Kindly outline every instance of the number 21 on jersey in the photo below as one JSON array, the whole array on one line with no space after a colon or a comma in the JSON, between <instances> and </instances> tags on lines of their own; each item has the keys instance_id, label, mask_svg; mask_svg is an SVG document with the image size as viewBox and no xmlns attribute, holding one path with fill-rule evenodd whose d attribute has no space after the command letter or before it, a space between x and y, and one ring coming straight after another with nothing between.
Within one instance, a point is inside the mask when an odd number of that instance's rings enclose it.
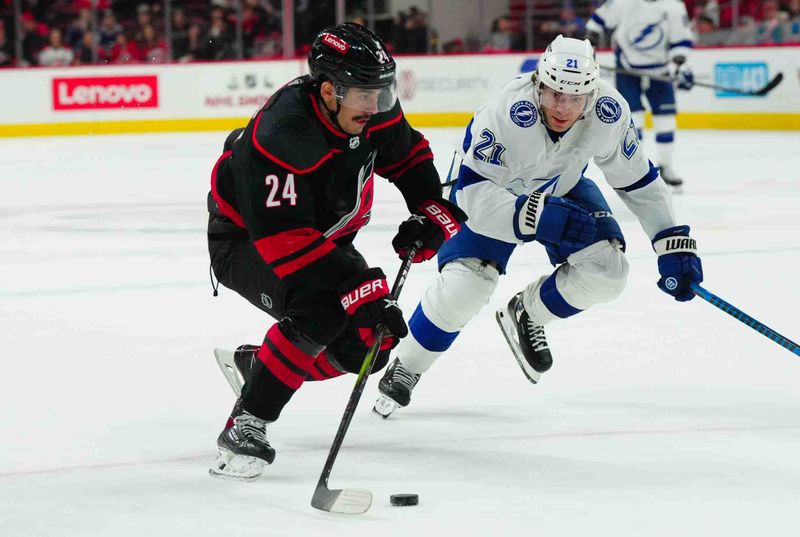
<instances>
[{"instance_id":1,"label":"number 21 on jersey","mask_svg":"<svg viewBox=\"0 0 800 537\"><path fill-rule=\"evenodd\" d=\"M267 193L266 207L271 208L281 206L283 200L288 200L291 206L296 205L297 195L295 189L294 174L287 175L281 194L281 199L277 199L280 186L280 181L277 175L272 174L265 177Z\"/></svg>"}]
</instances>

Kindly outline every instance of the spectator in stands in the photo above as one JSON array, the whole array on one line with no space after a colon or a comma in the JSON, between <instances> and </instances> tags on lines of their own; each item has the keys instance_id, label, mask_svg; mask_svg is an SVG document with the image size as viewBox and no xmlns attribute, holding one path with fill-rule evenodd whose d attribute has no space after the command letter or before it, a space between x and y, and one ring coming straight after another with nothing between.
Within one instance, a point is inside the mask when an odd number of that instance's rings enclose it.
<instances>
[{"instance_id":1,"label":"spectator in stands","mask_svg":"<svg viewBox=\"0 0 800 537\"><path fill-rule=\"evenodd\" d=\"M784 42L785 23L789 21L786 13L779 10L779 6L777 0L764 0L762 4L762 19L757 28L756 33L756 44L779 44Z\"/></svg>"},{"instance_id":2,"label":"spectator in stands","mask_svg":"<svg viewBox=\"0 0 800 537\"><path fill-rule=\"evenodd\" d=\"M488 43L483 48L484 51L491 51L496 52L511 51L513 42L513 27L510 17L506 15L495 18L492 24Z\"/></svg>"},{"instance_id":3,"label":"spectator in stands","mask_svg":"<svg viewBox=\"0 0 800 537\"><path fill-rule=\"evenodd\" d=\"M13 66L14 59L13 54L13 45L7 36L4 23L0 19L0 68Z\"/></svg>"},{"instance_id":4,"label":"spectator in stands","mask_svg":"<svg viewBox=\"0 0 800 537\"><path fill-rule=\"evenodd\" d=\"M74 50L78 50L81 46L84 35L91 32L91 24L92 20L91 11L88 9L80 9L78 12L78 16L71 21L67 29L65 40L68 46Z\"/></svg>"},{"instance_id":5,"label":"spectator in stands","mask_svg":"<svg viewBox=\"0 0 800 537\"><path fill-rule=\"evenodd\" d=\"M139 63L141 60L141 53L135 42L131 41L126 33L120 32L117 36L117 41L113 47L111 47L109 58L110 62L115 64L128 63Z\"/></svg>"},{"instance_id":6,"label":"spectator in stands","mask_svg":"<svg viewBox=\"0 0 800 537\"><path fill-rule=\"evenodd\" d=\"M727 32L717 30L712 19L706 15L701 15L693 20L693 30L697 37L695 45L702 46L721 46L726 44L729 37Z\"/></svg>"},{"instance_id":7,"label":"spectator in stands","mask_svg":"<svg viewBox=\"0 0 800 537\"><path fill-rule=\"evenodd\" d=\"M225 11L219 6L212 8L210 25L197 49L196 54L198 59L211 60L220 60L232 58L232 54L233 36L231 28L225 18Z\"/></svg>"},{"instance_id":8,"label":"spectator in stands","mask_svg":"<svg viewBox=\"0 0 800 537\"><path fill-rule=\"evenodd\" d=\"M406 53L426 53L428 50L428 26L425 13L420 10L417 6L411 6L407 12L399 11L396 21L396 33L395 45L397 52Z\"/></svg>"},{"instance_id":9,"label":"spectator in stands","mask_svg":"<svg viewBox=\"0 0 800 537\"><path fill-rule=\"evenodd\" d=\"M738 25L734 28L728 40L727 44L732 45L750 45L755 44L757 26L755 20L750 16L741 16L739 19Z\"/></svg>"},{"instance_id":10,"label":"spectator in stands","mask_svg":"<svg viewBox=\"0 0 800 537\"><path fill-rule=\"evenodd\" d=\"M185 11L181 8L177 7L172 12L171 36L172 58L175 61L187 61L183 59L190 53L189 32L189 21L186 16Z\"/></svg>"},{"instance_id":11,"label":"spectator in stands","mask_svg":"<svg viewBox=\"0 0 800 537\"><path fill-rule=\"evenodd\" d=\"M111 49L119 44L118 37L122 32L122 28L117 22L116 18L113 12L109 9L104 12L98 32L97 46L103 50L105 56L111 56Z\"/></svg>"},{"instance_id":12,"label":"spectator in stands","mask_svg":"<svg viewBox=\"0 0 800 537\"><path fill-rule=\"evenodd\" d=\"M94 46L94 34L91 32L87 32L83 34L82 40L76 51L76 64L89 65L94 63L93 52Z\"/></svg>"},{"instance_id":13,"label":"spectator in stands","mask_svg":"<svg viewBox=\"0 0 800 537\"><path fill-rule=\"evenodd\" d=\"M267 12L261 6L258 0L246 0L242 10L243 53L245 58L252 58L260 47L262 42L266 37Z\"/></svg>"},{"instance_id":14,"label":"spectator in stands","mask_svg":"<svg viewBox=\"0 0 800 537\"><path fill-rule=\"evenodd\" d=\"M166 44L162 37L158 35L153 25L149 24L141 28L142 36L142 40L137 45L141 51L143 60L148 63L163 63L167 61L167 49Z\"/></svg>"},{"instance_id":15,"label":"spectator in stands","mask_svg":"<svg viewBox=\"0 0 800 537\"><path fill-rule=\"evenodd\" d=\"M42 29L31 12L25 12L21 15L22 25L22 58L20 64L22 66L36 65L38 61L38 55L45 44L43 37Z\"/></svg>"},{"instance_id":16,"label":"spectator in stands","mask_svg":"<svg viewBox=\"0 0 800 537\"><path fill-rule=\"evenodd\" d=\"M560 11L560 15L558 20L547 21L543 23L540 28L541 32L550 36L554 37L560 34L569 37L583 38L585 31L585 21L577 15L574 8L570 2L565 2Z\"/></svg>"},{"instance_id":17,"label":"spectator in stands","mask_svg":"<svg viewBox=\"0 0 800 537\"><path fill-rule=\"evenodd\" d=\"M144 33L146 27L153 25L153 20L151 14L151 6L143 3L138 5L137 10L136 21L134 33L134 39L140 47L145 38Z\"/></svg>"},{"instance_id":18,"label":"spectator in stands","mask_svg":"<svg viewBox=\"0 0 800 537\"><path fill-rule=\"evenodd\" d=\"M785 8L789 20L787 21L786 28L786 43L796 43L800 42L800 0L790 0Z\"/></svg>"},{"instance_id":19,"label":"spectator in stands","mask_svg":"<svg viewBox=\"0 0 800 537\"><path fill-rule=\"evenodd\" d=\"M38 61L41 66L55 67L68 66L73 64L75 59L73 51L64 45L61 31L57 28L52 28L49 34L49 42L47 46L43 48L39 54Z\"/></svg>"}]
</instances>

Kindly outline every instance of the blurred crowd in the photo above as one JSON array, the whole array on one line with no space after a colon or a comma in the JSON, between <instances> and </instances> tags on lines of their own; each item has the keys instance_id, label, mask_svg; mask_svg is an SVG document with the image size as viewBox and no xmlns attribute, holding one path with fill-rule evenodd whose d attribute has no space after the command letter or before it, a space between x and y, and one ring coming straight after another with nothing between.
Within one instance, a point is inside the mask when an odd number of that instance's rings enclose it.
<instances>
[{"instance_id":1,"label":"blurred crowd","mask_svg":"<svg viewBox=\"0 0 800 537\"><path fill-rule=\"evenodd\" d=\"M281 0L185 0L172 2L168 7L163 1L144 3L138 0L22 0L18 26L15 22L14 0L0 0L0 66L57 66L91 64L151 63L275 58L283 56ZM603 0L534 0L532 13L526 12L531 3L525 0L509 0L509 13L494 19L479 39L467 37L441 41L426 12L414 6L387 19L373 20L374 25L394 53L451 53L481 51L500 52L540 48L558 34L576 37L584 36L586 20ZM800 43L800 0L685 0L699 46L712 46ZM336 19L332 0L296 0L295 14L295 54L304 55L318 29ZM356 14L347 18L366 24L365 16ZM15 41L18 32L21 43Z\"/></svg>"}]
</instances>

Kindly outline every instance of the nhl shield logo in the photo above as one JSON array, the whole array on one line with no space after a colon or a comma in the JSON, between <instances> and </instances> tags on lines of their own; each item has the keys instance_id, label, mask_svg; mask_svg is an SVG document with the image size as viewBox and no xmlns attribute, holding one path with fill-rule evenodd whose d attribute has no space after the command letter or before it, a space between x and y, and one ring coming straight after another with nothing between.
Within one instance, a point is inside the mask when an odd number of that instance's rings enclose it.
<instances>
[{"instance_id":1,"label":"nhl shield logo","mask_svg":"<svg viewBox=\"0 0 800 537\"><path fill-rule=\"evenodd\" d=\"M357 137L351 137L349 141L349 145L350 149L355 149L360 146L360 141L359 137L355 136Z\"/></svg>"}]
</instances>

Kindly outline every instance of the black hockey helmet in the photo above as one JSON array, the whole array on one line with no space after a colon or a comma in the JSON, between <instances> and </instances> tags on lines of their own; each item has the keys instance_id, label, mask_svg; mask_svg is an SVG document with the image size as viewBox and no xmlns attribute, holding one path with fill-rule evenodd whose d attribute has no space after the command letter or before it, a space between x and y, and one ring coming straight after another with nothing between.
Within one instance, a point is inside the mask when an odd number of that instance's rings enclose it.
<instances>
[{"instance_id":1,"label":"black hockey helmet","mask_svg":"<svg viewBox=\"0 0 800 537\"><path fill-rule=\"evenodd\" d=\"M375 89L381 90L378 111L385 111L391 108L396 101L395 62L380 37L368 28L359 24L347 22L322 30L315 39L312 45L308 60L310 75L318 83L328 80L334 84L338 103L353 107L355 103L345 99L348 88Z\"/></svg>"}]
</instances>

